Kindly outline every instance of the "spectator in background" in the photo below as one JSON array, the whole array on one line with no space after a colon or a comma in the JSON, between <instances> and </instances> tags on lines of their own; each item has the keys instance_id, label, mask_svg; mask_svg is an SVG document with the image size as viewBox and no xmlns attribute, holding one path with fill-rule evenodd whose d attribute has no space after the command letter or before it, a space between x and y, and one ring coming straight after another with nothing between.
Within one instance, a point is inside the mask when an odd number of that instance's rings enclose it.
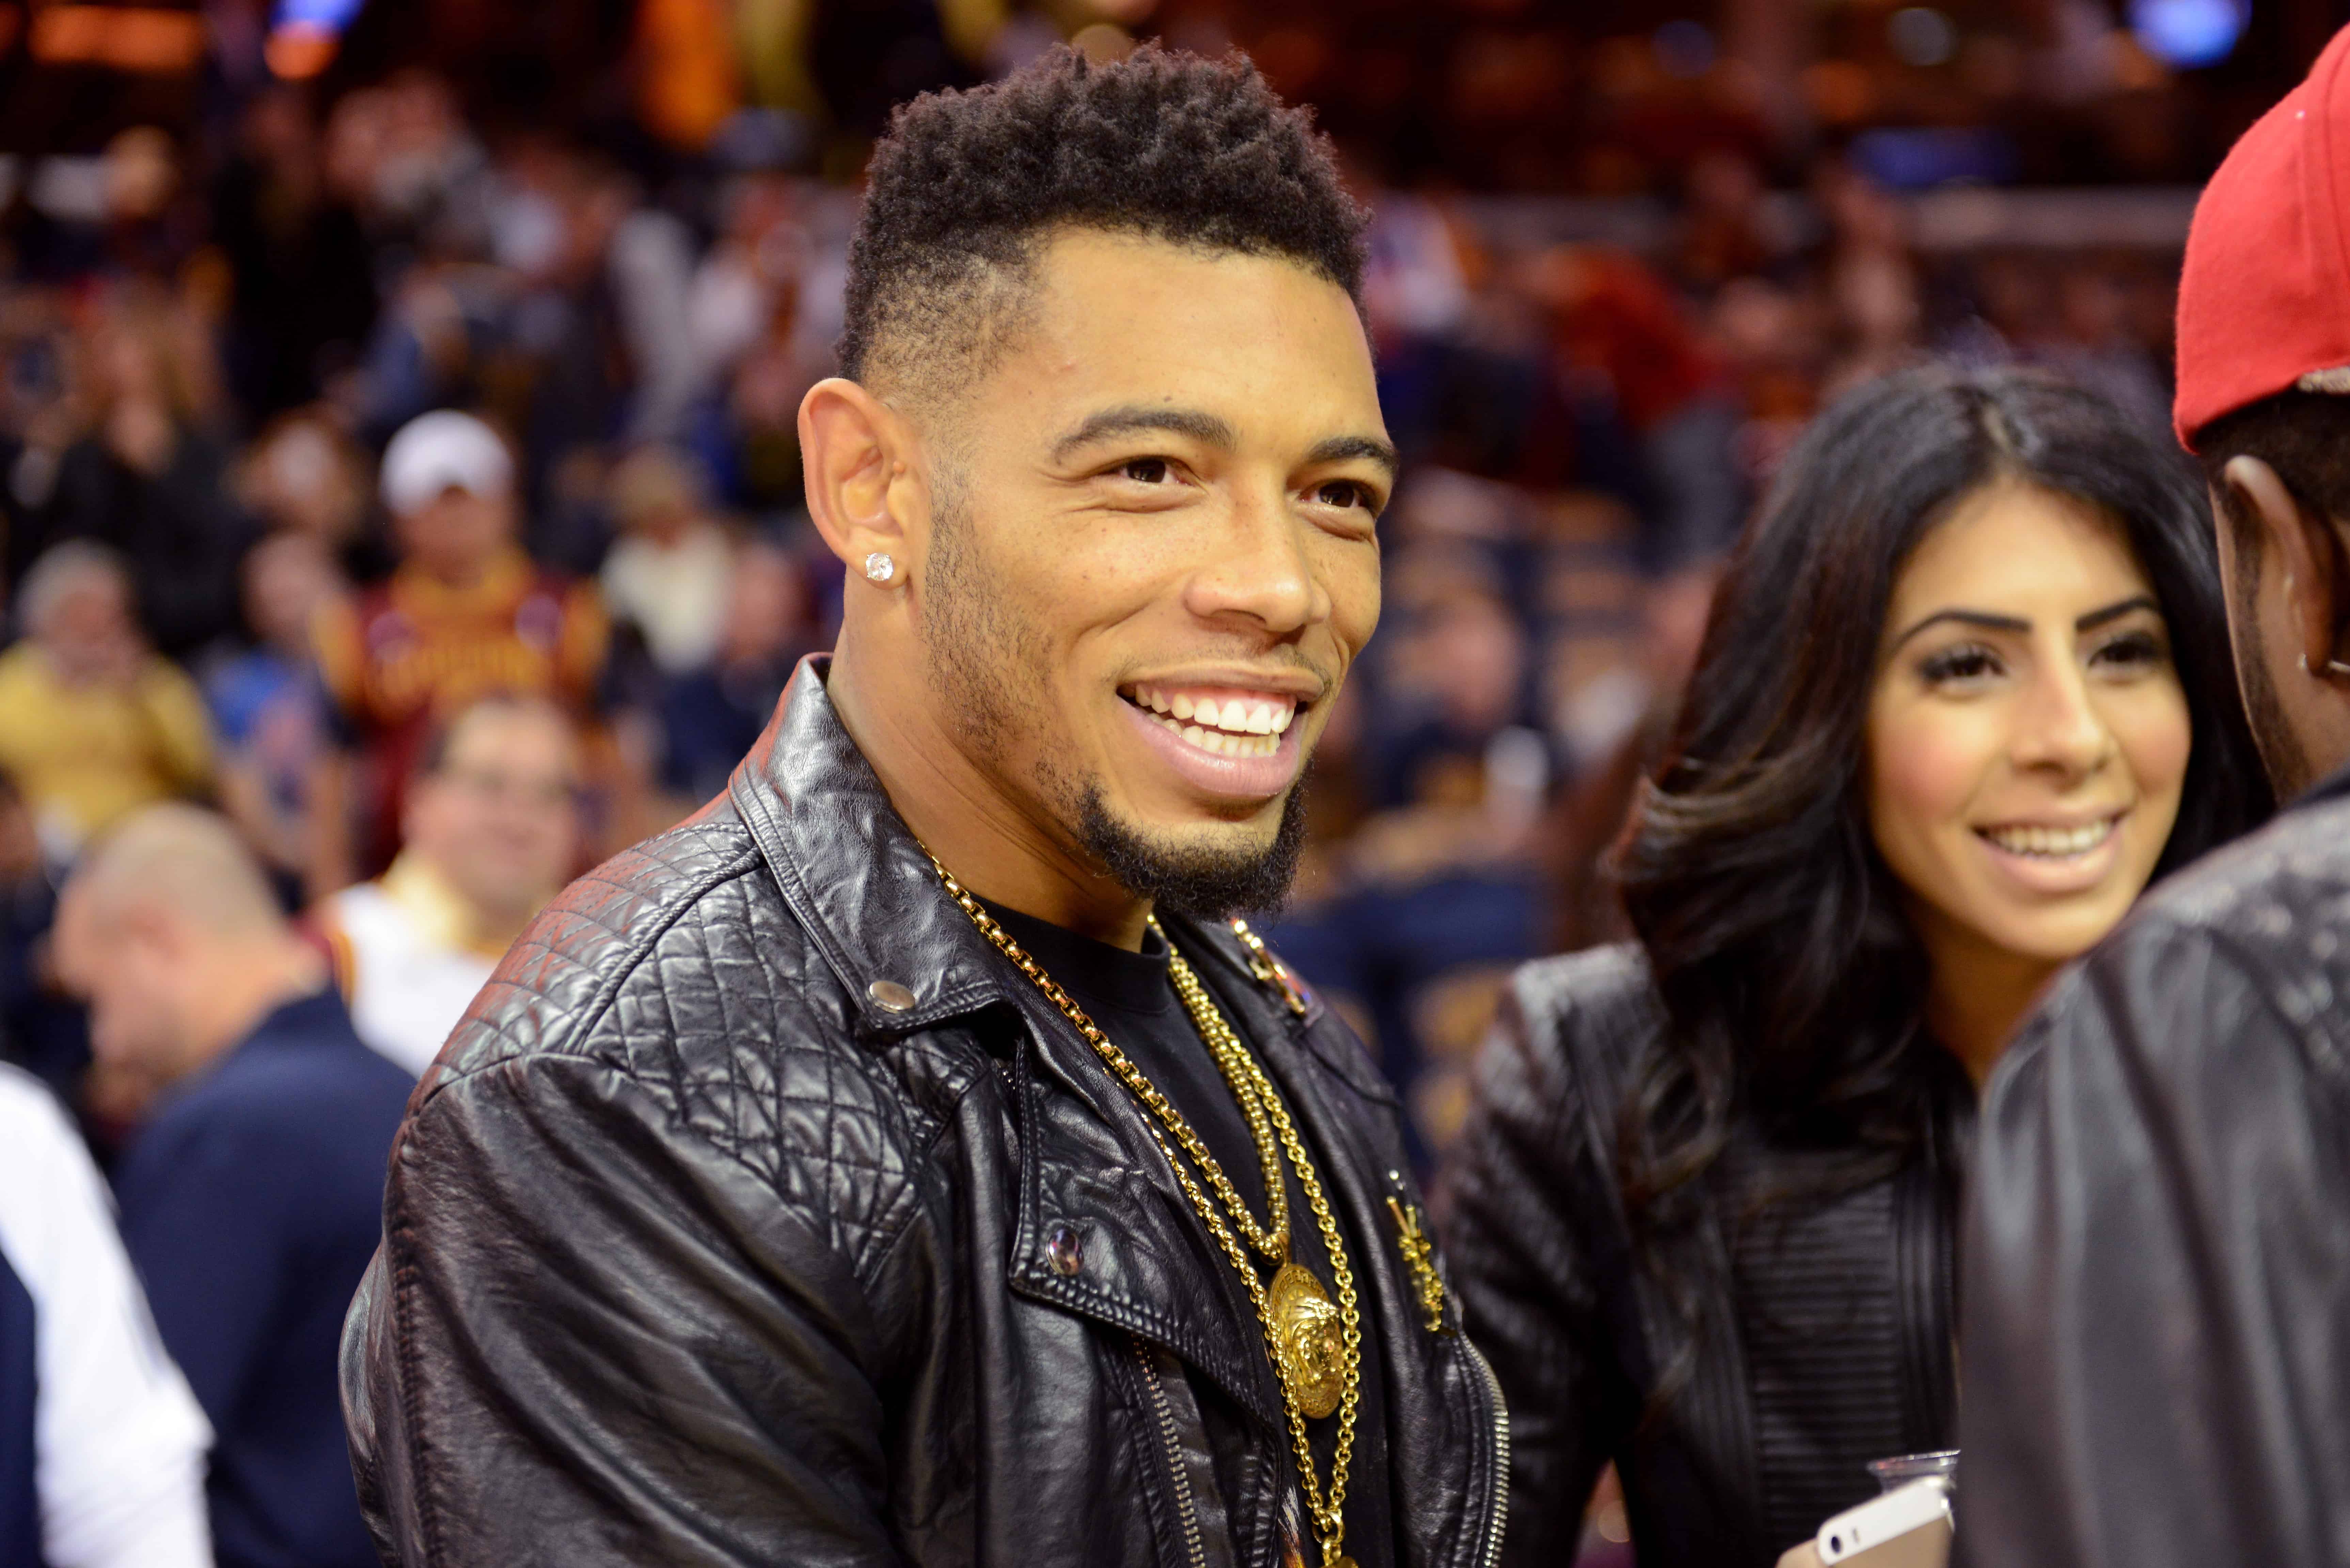
<instances>
[{"instance_id":1,"label":"spectator in background","mask_svg":"<svg viewBox=\"0 0 2350 1568\"><path fill-rule=\"evenodd\" d=\"M1924 308L1918 266L1910 248L1903 209L1882 189L1842 160L1825 160L1816 171L1813 190L1832 233L1823 263L1823 281L1836 344L1834 361L1825 369L1821 393L1823 400L1831 400L1866 382L1917 363L1924 355Z\"/></svg>"},{"instance_id":2,"label":"spectator in background","mask_svg":"<svg viewBox=\"0 0 2350 1568\"><path fill-rule=\"evenodd\" d=\"M214 188L213 231L234 277L226 358L229 373L244 412L256 422L316 400L332 376L353 366L372 326L376 307L374 266L356 213L328 184L317 130L307 93L299 85L280 82L265 88L244 108L237 151Z\"/></svg>"},{"instance_id":3,"label":"spectator in background","mask_svg":"<svg viewBox=\"0 0 2350 1568\"><path fill-rule=\"evenodd\" d=\"M86 1021L81 1009L57 991L48 955L48 940L56 911L57 893L30 809L12 780L0 772L0 1055L42 1080L68 1104L78 1103L88 1059Z\"/></svg>"},{"instance_id":4,"label":"spectator in background","mask_svg":"<svg viewBox=\"0 0 2350 1568\"><path fill-rule=\"evenodd\" d=\"M421 1075L515 937L578 867L580 754L573 725L564 711L542 699L493 695L452 713L421 752L403 811L407 842L381 878L344 889L322 902L314 916L362 1040L411 1075Z\"/></svg>"},{"instance_id":5,"label":"spectator in background","mask_svg":"<svg viewBox=\"0 0 2350 1568\"><path fill-rule=\"evenodd\" d=\"M0 1066L0 1563L25 1568L212 1568L203 1490L209 1428L182 1376L166 1355L116 1230L107 1191L79 1137L48 1094L22 1073Z\"/></svg>"},{"instance_id":6,"label":"spectator in background","mask_svg":"<svg viewBox=\"0 0 2350 1568\"><path fill-rule=\"evenodd\" d=\"M28 573L16 601L24 639L0 655L0 768L16 779L32 807L45 848L57 862L69 861L84 841L142 805L211 789L213 745L201 695L189 677L149 648L132 614L130 576L116 553L93 542L75 540L56 546Z\"/></svg>"},{"instance_id":7,"label":"spectator in background","mask_svg":"<svg viewBox=\"0 0 2350 1568\"><path fill-rule=\"evenodd\" d=\"M326 546L316 534L287 532L268 535L246 557L244 573L245 620L256 639L252 647L217 660L204 678L204 692L222 744L218 778L220 801L293 907L297 907L314 839L309 801L327 739L327 713L312 654L311 633L325 606L346 591Z\"/></svg>"},{"instance_id":8,"label":"spectator in background","mask_svg":"<svg viewBox=\"0 0 2350 1568\"><path fill-rule=\"evenodd\" d=\"M57 935L59 972L90 1003L94 1053L147 1076L159 1093L152 1116L126 1151L116 1179L125 1241L147 1288L165 1346L184 1371L216 1434L207 1490L219 1568L377 1568L347 1460L335 1371L341 1318L380 1237L384 1172L411 1080L361 1044L315 950L293 932L261 872L224 819L193 807L168 804L133 816L84 857L62 899Z\"/></svg>"},{"instance_id":9,"label":"spectator in background","mask_svg":"<svg viewBox=\"0 0 2350 1568\"><path fill-rule=\"evenodd\" d=\"M390 570L381 542L364 528L371 484L364 457L324 408L310 408L286 414L271 422L244 452L232 478L238 500L267 533L299 533L315 538L355 576L369 580Z\"/></svg>"},{"instance_id":10,"label":"spectator in background","mask_svg":"<svg viewBox=\"0 0 2350 1568\"><path fill-rule=\"evenodd\" d=\"M62 452L52 496L36 534L42 542L87 537L113 546L130 566L140 622L161 653L176 658L190 655L234 630L236 616L236 569L251 530L225 491L226 452L206 424L223 408L203 323L147 286L120 285L99 309L88 338L90 414L88 430Z\"/></svg>"},{"instance_id":11,"label":"spectator in background","mask_svg":"<svg viewBox=\"0 0 2350 1568\"><path fill-rule=\"evenodd\" d=\"M633 632L660 677L677 678L709 664L723 633L734 550L725 530L708 514L706 478L692 459L672 448L648 445L632 452L616 467L609 481L609 510L621 536L604 562L599 579L605 606L617 632Z\"/></svg>"},{"instance_id":12,"label":"spectator in background","mask_svg":"<svg viewBox=\"0 0 2350 1568\"><path fill-rule=\"evenodd\" d=\"M809 236L795 218L793 185L785 176L757 171L736 176L722 197L720 233L695 271L690 296L690 316L700 383L706 389L718 383L772 329L780 307L787 321L808 262Z\"/></svg>"},{"instance_id":13,"label":"spectator in background","mask_svg":"<svg viewBox=\"0 0 2350 1568\"><path fill-rule=\"evenodd\" d=\"M727 601L714 659L666 683L660 713L664 748L661 784L690 809L723 793L730 774L765 726L795 665L818 644L807 574L796 557L770 541L751 538L738 545L733 556Z\"/></svg>"},{"instance_id":14,"label":"spectator in background","mask_svg":"<svg viewBox=\"0 0 2350 1568\"><path fill-rule=\"evenodd\" d=\"M1642 553L1651 566L1666 569L1720 552L1735 533L1746 504L1731 448L1739 419L1725 377L1679 301L1648 266L1627 252L1569 244L1544 253L1531 268L1531 291L1551 312L1555 362L1562 383L1586 383L1604 394L1638 447L1643 478L1651 496Z\"/></svg>"},{"instance_id":15,"label":"spectator in background","mask_svg":"<svg viewBox=\"0 0 2350 1568\"><path fill-rule=\"evenodd\" d=\"M607 652L607 622L593 588L537 568L518 546L512 462L504 445L483 421L455 410L436 410L404 426L384 453L380 483L400 561L390 579L348 601L329 601L319 619L316 650L344 749L321 766L314 803L311 892L320 897L388 864L399 842L405 784L432 728L485 692L507 691L545 696L582 716L593 706ZM356 852L349 837L354 802L364 825Z\"/></svg>"}]
</instances>

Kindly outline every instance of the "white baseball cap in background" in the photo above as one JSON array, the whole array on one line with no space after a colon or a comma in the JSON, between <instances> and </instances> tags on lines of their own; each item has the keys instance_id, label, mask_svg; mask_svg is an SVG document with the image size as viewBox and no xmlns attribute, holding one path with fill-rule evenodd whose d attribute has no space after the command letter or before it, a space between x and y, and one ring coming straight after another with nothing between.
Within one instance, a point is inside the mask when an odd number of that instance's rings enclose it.
<instances>
[{"instance_id":1,"label":"white baseball cap in background","mask_svg":"<svg viewBox=\"0 0 2350 1568\"><path fill-rule=\"evenodd\" d=\"M386 447L380 468L380 492L387 508L396 516L416 513L453 487L483 498L503 498L512 492L513 461L504 442L487 424L473 415L451 409L423 413L402 427Z\"/></svg>"}]
</instances>

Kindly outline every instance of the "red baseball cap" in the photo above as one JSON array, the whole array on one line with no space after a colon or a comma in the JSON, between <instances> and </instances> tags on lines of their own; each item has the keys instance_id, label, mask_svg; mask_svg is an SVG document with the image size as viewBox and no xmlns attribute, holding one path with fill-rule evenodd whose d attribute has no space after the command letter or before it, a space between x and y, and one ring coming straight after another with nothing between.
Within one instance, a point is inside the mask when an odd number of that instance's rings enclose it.
<instances>
[{"instance_id":1,"label":"red baseball cap","mask_svg":"<svg viewBox=\"0 0 2350 1568\"><path fill-rule=\"evenodd\" d=\"M2221 416L2288 389L2350 394L2350 27L2334 36L2305 80L2251 127L2236 143L2200 196L2189 234L2178 303L2175 432L2191 451L2198 432Z\"/></svg>"}]
</instances>

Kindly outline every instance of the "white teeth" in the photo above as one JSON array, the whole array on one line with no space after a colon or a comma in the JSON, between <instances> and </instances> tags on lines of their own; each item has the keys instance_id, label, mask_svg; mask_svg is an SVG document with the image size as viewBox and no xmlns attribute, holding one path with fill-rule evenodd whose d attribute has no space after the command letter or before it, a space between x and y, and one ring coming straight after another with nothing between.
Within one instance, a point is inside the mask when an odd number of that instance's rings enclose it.
<instances>
[{"instance_id":1,"label":"white teeth","mask_svg":"<svg viewBox=\"0 0 2350 1568\"><path fill-rule=\"evenodd\" d=\"M1271 756L1277 751L1280 743L1277 735L1243 735L1203 729L1196 724L1184 726L1165 716L1157 721L1190 743L1211 754L1243 757Z\"/></svg>"},{"instance_id":2,"label":"white teeth","mask_svg":"<svg viewBox=\"0 0 2350 1568\"><path fill-rule=\"evenodd\" d=\"M1297 705L1294 700L1253 701L1232 697L1222 700L1168 692L1157 687L1139 685L1132 689L1131 701L1191 742L1213 753L1240 756L1273 754L1295 717Z\"/></svg>"},{"instance_id":3,"label":"white teeth","mask_svg":"<svg viewBox=\"0 0 2350 1568\"><path fill-rule=\"evenodd\" d=\"M1983 830L1985 837L2010 853L2041 858L2070 858L2084 855L2098 846L2110 836L2118 819L2108 818L2099 822L2071 828L2024 826Z\"/></svg>"}]
</instances>

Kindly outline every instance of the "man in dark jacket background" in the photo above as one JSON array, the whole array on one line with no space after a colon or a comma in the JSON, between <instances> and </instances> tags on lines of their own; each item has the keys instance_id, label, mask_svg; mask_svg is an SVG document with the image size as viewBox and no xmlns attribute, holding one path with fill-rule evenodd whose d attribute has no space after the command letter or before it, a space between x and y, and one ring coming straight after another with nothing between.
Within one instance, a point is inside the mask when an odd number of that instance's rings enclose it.
<instances>
[{"instance_id":1,"label":"man in dark jacket background","mask_svg":"<svg viewBox=\"0 0 2350 1568\"><path fill-rule=\"evenodd\" d=\"M572 887L525 932L422 1082L393 1154L382 1247L347 1330L345 1394L363 1501L388 1561L432 1566L783 1563L1471 1568L1491 1559L1506 1504L1506 1419L1425 1242L1396 1098L1359 1044L1232 915L1277 900L1296 861L1303 766L1379 609L1378 517L1395 480L1359 308L1363 223L1318 139L1246 66L1146 49L1112 66L1063 49L993 86L910 105L877 152L850 260L841 376L810 390L798 416L812 516L850 573L836 653L805 662L725 797Z\"/></svg>"},{"instance_id":2,"label":"man in dark jacket background","mask_svg":"<svg viewBox=\"0 0 2350 1568\"><path fill-rule=\"evenodd\" d=\"M90 1002L92 1050L102 1065L145 1077L155 1088L154 1108L115 1173L124 1242L143 1282L164 1347L182 1370L216 1433L206 1490L220 1568L366 1568L372 1554L340 1449L336 1355L342 1314L374 1248L387 1155L412 1081L359 1041L317 950L292 932L265 877L224 818L176 803L149 807L127 819L83 858L62 898L56 940L60 975Z\"/></svg>"},{"instance_id":3,"label":"man in dark jacket background","mask_svg":"<svg viewBox=\"0 0 2350 1568\"><path fill-rule=\"evenodd\" d=\"M1964 1260L1959 1555L1977 1568L2337 1568L2350 1561L2350 32L2335 37L2305 83L2245 134L2206 190L2192 224L2179 297L2177 431L2210 476L2241 688L2278 797L2293 801L2272 826L2159 887L2103 947L2061 981L1993 1079L1986 1103Z\"/></svg>"}]
</instances>

